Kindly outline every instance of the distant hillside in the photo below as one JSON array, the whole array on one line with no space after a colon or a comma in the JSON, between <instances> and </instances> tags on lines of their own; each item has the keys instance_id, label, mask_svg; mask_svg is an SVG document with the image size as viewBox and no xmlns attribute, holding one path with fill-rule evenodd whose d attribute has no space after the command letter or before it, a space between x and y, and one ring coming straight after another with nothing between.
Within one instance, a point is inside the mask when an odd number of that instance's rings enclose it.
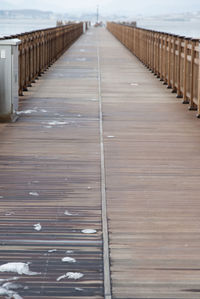
<instances>
[{"instance_id":1,"label":"distant hillside","mask_svg":"<svg viewBox=\"0 0 200 299\"><path fill-rule=\"evenodd\" d=\"M157 22L161 21L172 22L178 22L182 23L183 22L198 21L200 20L200 12L196 11L198 12L191 12L183 13L171 14L161 15L149 16L145 17L143 16L137 17L137 19L150 20L157 20Z\"/></svg>"},{"instance_id":2,"label":"distant hillside","mask_svg":"<svg viewBox=\"0 0 200 299\"><path fill-rule=\"evenodd\" d=\"M26 9L22 10L0 10L0 18L29 18L27 19L34 18L43 18L48 19L53 17L54 16L53 12L47 11L33 10L29 9Z\"/></svg>"},{"instance_id":3,"label":"distant hillside","mask_svg":"<svg viewBox=\"0 0 200 299\"><path fill-rule=\"evenodd\" d=\"M78 21L80 20L84 21L85 20L89 20L93 22L96 22L96 12L92 13L83 13L83 14L80 12L76 14L71 14L66 12L60 13L55 13L51 11L46 11L27 9L23 9L25 10L0 10L0 18L3 19L51 19L67 21L70 20ZM99 19L104 21L109 20L126 20L127 18L126 16L116 15L111 15L113 14L105 16L106 15L101 15L100 14Z\"/></svg>"},{"instance_id":4,"label":"distant hillside","mask_svg":"<svg viewBox=\"0 0 200 299\"><path fill-rule=\"evenodd\" d=\"M63 13L55 13L51 11L45 11L29 9L17 10L0 10L0 18L3 19L42 19L51 19L67 21L69 20L73 21L86 20L90 20L94 23L96 20L96 12L92 13L81 13L81 11L78 13L69 13L64 11ZM185 21L200 20L200 12L196 11L198 12L194 12L171 14L150 16L136 15L129 15L128 13L123 15L117 14L119 15L113 14L100 14L99 19L103 21L118 21L149 20L166 21L171 22L178 21L182 22Z\"/></svg>"}]
</instances>

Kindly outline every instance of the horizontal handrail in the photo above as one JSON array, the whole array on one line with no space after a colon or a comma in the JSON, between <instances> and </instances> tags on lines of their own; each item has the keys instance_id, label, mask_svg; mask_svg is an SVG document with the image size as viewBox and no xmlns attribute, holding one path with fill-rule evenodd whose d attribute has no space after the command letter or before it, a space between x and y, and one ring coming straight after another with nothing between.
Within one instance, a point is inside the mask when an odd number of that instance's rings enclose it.
<instances>
[{"instance_id":1,"label":"horizontal handrail","mask_svg":"<svg viewBox=\"0 0 200 299\"><path fill-rule=\"evenodd\" d=\"M199 56L200 49L199 44L199 40L171 34L144 29L121 24L108 22L107 25L108 30L119 40L165 84L175 93L177 94L177 98L183 98L183 104L189 104L189 110L197 110L197 117L200 117L200 61Z\"/></svg>"},{"instance_id":2,"label":"horizontal handrail","mask_svg":"<svg viewBox=\"0 0 200 299\"><path fill-rule=\"evenodd\" d=\"M71 44L75 42L78 37L83 33L83 23L78 23L74 24L70 24L58 27L49 28L10 36L7 36L0 39L11 39L16 38L21 40L21 44L19 46L19 95L23 95L23 91L27 91L27 88L31 86L39 76L59 58L62 54Z\"/></svg>"}]
</instances>

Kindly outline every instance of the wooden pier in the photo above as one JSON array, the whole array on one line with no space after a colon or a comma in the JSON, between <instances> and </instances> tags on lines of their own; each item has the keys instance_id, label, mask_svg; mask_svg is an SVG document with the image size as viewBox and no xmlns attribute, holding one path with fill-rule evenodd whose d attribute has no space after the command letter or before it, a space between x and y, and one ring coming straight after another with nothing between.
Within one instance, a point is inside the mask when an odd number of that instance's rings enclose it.
<instances>
[{"instance_id":1,"label":"wooden pier","mask_svg":"<svg viewBox=\"0 0 200 299\"><path fill-rule=\"evenodd\" d=\"M200 120L195 117L195 112L189 110L163 85L113 36L105 28L93 28L82 35L42 76L20 99L20 117L16 123L0 124L0 232L0 266L9 263L30 263L28 267L35 275L0 272L1 286L9 280L19 286L13 290L13 299L17 294L26 299L92 298L99 299L198 299L200 291L200 198ZM75 279L74 273L83 274ZM68 257L66 262L61 260ZM108 242L109 248L104 246Z\"/></svg>"}]
</instances>

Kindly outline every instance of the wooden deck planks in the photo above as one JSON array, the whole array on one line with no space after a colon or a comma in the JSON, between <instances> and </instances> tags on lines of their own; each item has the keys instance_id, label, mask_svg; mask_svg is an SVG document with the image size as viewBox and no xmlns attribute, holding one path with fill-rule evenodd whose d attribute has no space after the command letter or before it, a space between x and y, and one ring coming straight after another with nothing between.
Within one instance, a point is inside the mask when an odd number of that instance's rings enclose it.
<instances>
[{"instance_id":1,"label":"wooden deck planks","mask_svg":"<svg viewBox=\"0 0 200 299\"><path fill-rule=\"evenodd\" d=\"M85 35L54 64L29 91L21 100L20 106L22 111L33 110L30 114L23 113L15 124L1 125L0 138L0 202L0 264L11 262L31 262L30 270L42 273L35 276L21 275L17 281L21 286L16 292L24 298L98 298L103 298L102 224L101 219L100 162L99 127L97 65L96 44L89 45L90 35ZM80 280L63 279L58 282L57 278L68 272L79 272L85 275ZM76 263L62 263L62 258L67 256L76 259ZM6 279L10 277L19 275L11 273L0 273L0 279ZM96 234L83 234L82 229L96 229ZM41 231L34 230L34 224L41 223Z\"/></svg>"},{"instance_id":2,"label":"wooden deck planks","mask_svg":"<svg viewBox=\"0 0 200 299\"><path fill-rule=\"evenodd\" d=\"M183 105L126 49L113 37L108 33L101 32L101 48L102 94L103 102L106 174L110 245L113 298L135 298L189 299L199 298L200 287L200 241L199 237L200 227L200 203L199 199L200 189L199 181L200 177L200 123L191 112L187 111L187 107Z\"/></svg>"},{"instance_id":3,"label":"wooden deck planks","mask_svg":"<svg viewBox=\"0 0 200 299\"><path fill-rule=\"evenodd\" d=\"M17 292L24 298L30 299L37 298L103 298L103 268L101 202L101 164L99 127L98 44L100 56L102 104L105 155L106 193L108 210L111 272L113 299L194 299L199 298L200 288L200 255L199 251L200 215L199 191L200 163L200 122L156 78L109 33L102 29L95 29L90 31L71 47L29 91L21 101L21 110L33 109L32 114L23 114L15 124L0 125L0 231L0 265L7 262L31 262L30 270L42 273L35 276L21 276L17 282L22 285ZM64 279L59 282L55 279L69 271L83 272L84 277L75 281ZM65 264L61 260L65 255L77 259L76 264ZM85 228L97 229L97 233L93 235L85 235L80 231ZM17 276L11 273L0 273L0 279ZM41 223L43 229L37 232L32 228L35 223ZM32 196L29 192L37 192L39 196ZM65 211L73 215L64 215Z\"/></svg>"}]
</instances>

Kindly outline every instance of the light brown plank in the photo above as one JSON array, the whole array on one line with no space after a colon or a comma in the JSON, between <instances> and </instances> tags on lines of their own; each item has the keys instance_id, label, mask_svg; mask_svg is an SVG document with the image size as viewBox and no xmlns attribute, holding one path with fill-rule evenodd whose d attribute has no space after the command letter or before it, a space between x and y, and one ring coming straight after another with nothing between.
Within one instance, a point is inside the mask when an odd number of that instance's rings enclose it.
<instances>
[{"instance_id":1,"label":"light brown plank","mask_svg":"<svg viewBox=\"0 0 200 299\"><path fill-rule=\"evenodd\" d=\"M177 298L186 298L190 299L199 298L200 287L200 241L199 237L200 229L200 203L199 199L200 189L200 123L195 117L193 113L187 111L187 107L183 105L123 46L109 33L102 31L100 39L101 47L102 95L103 103L104 125L105 155L108 210L113 298L152 298ZM114 138L107 138L113 134Z\"/></svg>"}]
</instances>

